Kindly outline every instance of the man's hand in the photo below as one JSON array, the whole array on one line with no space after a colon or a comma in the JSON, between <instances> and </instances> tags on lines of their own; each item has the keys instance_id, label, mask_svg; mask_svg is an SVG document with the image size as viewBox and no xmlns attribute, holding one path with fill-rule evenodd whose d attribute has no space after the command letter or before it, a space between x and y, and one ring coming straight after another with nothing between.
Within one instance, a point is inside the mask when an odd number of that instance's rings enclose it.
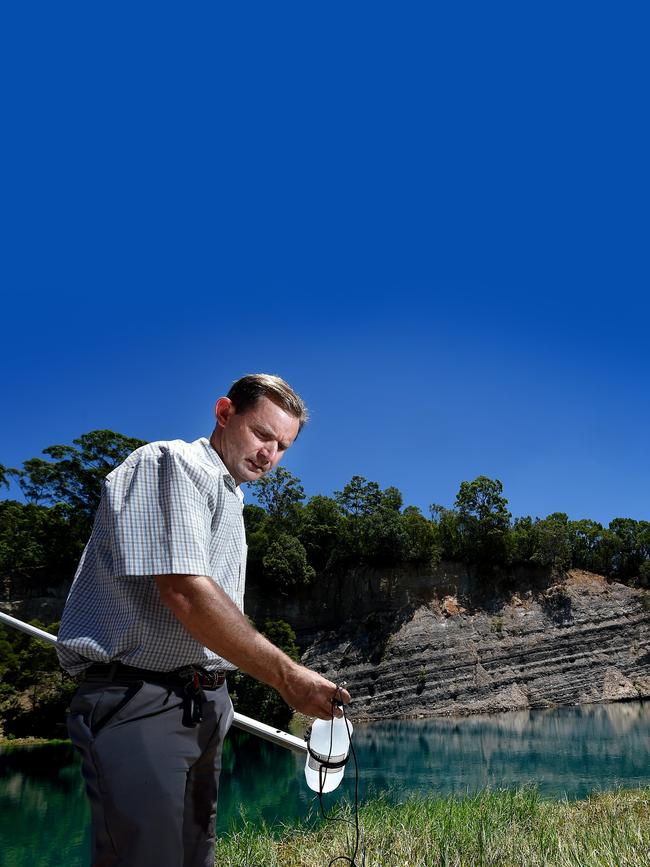
<instances>
[{"instance_id":1,"label":"man's hand","mask_svg":"<svg viewBox=\"0 0 650 867\"><path fill-rule=\"evenodd\" d=\"M350 695L346 689L338 689L335 684L313 671L303 666L296 664L293 669L286 672L283 681L275 686L277 690L289 706L307 716L330 720L332 716L341 717L343 712L335 702L349 703Z\"/></svg>"}]
</instances>

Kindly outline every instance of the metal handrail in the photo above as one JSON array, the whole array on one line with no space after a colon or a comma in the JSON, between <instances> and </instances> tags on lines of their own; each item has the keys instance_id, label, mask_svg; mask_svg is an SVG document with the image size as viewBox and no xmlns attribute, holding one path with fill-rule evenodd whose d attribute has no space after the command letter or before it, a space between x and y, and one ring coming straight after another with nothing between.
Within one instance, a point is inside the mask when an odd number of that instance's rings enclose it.
<instances>
[{"instance_id":1,"label":"metal handrail","mask_svg":"<svg viewBox=\"0 0 650 867\"><path fill-rule=\"evenodd\" d=\"M305 741L295 736L246 716L235 712L233 722L233 726L297 753L304 755L308 750ZM57 637L39 628L24 622L0 610L0 621L31 636L45 641L53 645L57 644Z\"/></svg>"}]
</instances>

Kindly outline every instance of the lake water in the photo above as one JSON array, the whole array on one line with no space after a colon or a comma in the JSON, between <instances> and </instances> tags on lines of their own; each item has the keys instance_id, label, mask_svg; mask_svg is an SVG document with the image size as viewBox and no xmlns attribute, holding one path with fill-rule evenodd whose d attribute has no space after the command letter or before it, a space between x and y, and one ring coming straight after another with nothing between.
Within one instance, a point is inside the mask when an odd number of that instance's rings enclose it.
<instances>
[{"instance_id":1,"label":"lake water","mask_svg":"<svg viewBox=\"0 0 650 867\"><path fill-rule=\"evenodd\" d=\"M522 711L473 717L381 722L355 726L354 741L359 767L361 795L388 790L395 798L412 791L440 794L473 792L484 787L511 787L534 783L543 794L553 797L581 798L593 791L650 785L650 701L536 711ZM89 863L88 812L77 759L71 745L0 748L0 866L5 867L81 867ZM289 819L304 820L318 806L303 777L304 760L294 754L233 729L226 745L219 806L219 828L222 833L240 820L242 804L249 819L274 823ZM327 806L354 795L354 767L348 764L343 785L325 800Z\"/></svg>"}]
</instances>

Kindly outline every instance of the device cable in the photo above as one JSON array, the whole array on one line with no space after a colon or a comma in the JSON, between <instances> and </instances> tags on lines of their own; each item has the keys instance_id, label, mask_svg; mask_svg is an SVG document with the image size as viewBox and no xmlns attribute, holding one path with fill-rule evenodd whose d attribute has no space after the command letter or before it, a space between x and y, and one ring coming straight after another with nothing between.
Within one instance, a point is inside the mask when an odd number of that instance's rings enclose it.
<instances>
[{"instance_id":1,"label":"device cable","mask_svg":"<svg viewBox=\"0 0 650 867\"><path fill-rule=\"evenodd\" d=\"M342 862L354 867L365 867L366 854L365 847L361 850L361 862L356 861L362 841L362 832L359 820L359 769L345 706L340 699L340 693L346 682L342 682L337 688L333 702L341 708L348 736L351 754L353 759L355 770L354 803L354 821L334 815L326 813L323 803L322 796L323 781L322 780L318 796L321 814L323 819L328 822L339 822L351 825L355 828L355 839L354 848L351 856L345 855L338 855L330 860L328 867L332 867L336 862ZM331 758L333 747L333 734L334 716L332 716L330 732L330 741L328 762Z\"/></svg>"}]
</instances>

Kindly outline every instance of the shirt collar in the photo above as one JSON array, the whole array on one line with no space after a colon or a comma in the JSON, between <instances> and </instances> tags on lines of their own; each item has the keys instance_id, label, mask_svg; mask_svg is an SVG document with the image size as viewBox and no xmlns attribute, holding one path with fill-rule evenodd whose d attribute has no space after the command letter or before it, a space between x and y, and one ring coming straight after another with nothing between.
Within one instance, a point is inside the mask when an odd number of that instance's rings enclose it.
<instances>
[{"instance_id":1,"label":"shirt collar","mask_svg":"<svg viewBox=\"0 0 650 867\"><path fill-rule=\"evenodd\" d=\"M218 453L213 447L207 438L203 437L196 441L203 447L204 451L210 462L218 468L223 476L225 482L229 488L237 495L241 502L243 502L244 496L242 490L237 484L224 463Z\"/></svg>"}]
</instances>

